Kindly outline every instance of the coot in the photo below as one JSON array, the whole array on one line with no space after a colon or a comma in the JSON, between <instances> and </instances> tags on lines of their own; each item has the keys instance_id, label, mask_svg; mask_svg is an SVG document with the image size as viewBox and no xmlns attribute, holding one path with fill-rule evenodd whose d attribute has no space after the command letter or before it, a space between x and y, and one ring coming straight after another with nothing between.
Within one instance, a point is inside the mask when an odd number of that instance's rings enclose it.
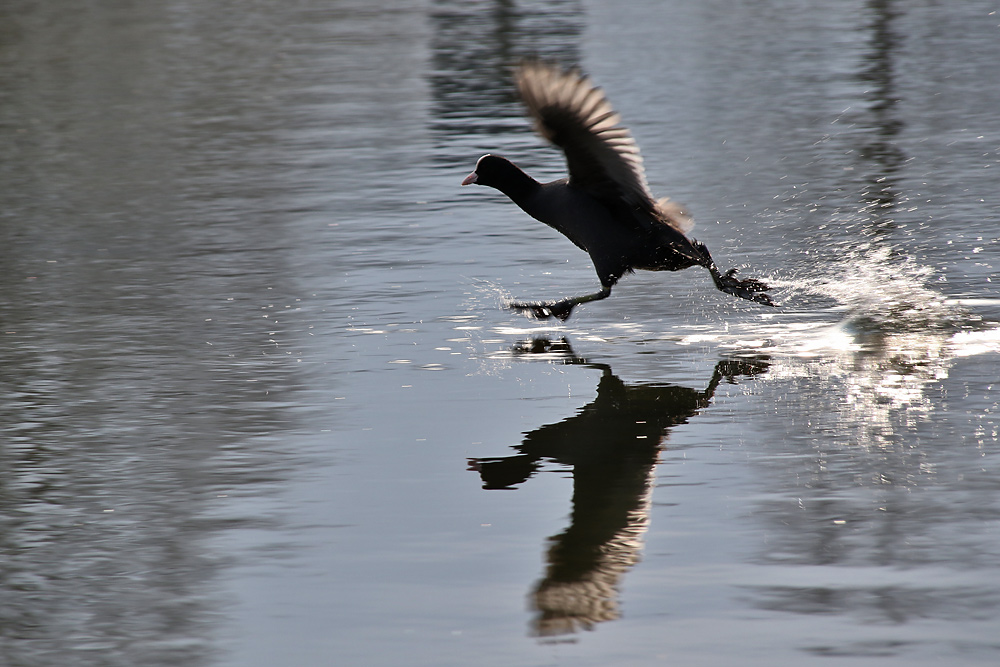
<instances>
[{"instance_id":1,"label":"coot","mask_svg":"<svg viewBox=\"0 0 1000 667\"><path fill-rule=\"evenodd\" d=\"M609 297L612 288L623 275L638 269L656 271L677 271L698 265L709 270L719 291L767 305L775 305L766 293L770 286L756 279L735 279L736 268L721 274L705 245L686 237L692 221L682 208L667 199L655 200L648 187L639 150L628 129L618 124L620 118L601 91L576 69L566 71L554 65L528 61L516 70L516 82L520 97L533 118L537 132L565 152L569 177L541 184L504 157L488 154L479 159L474 170L461 185L477 184L497 188L531 216L557 230L590 255L603 288L595 293L552 301L508 304L512 309L541 318L555 317L565 322L576 305Z\"/></svg>"}]
</instances>

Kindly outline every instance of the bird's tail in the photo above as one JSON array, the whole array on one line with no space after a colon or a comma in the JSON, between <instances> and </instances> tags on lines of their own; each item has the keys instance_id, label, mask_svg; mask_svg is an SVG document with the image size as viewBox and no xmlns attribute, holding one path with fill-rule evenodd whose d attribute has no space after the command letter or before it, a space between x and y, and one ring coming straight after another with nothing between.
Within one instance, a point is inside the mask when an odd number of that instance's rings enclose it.
<instances>
[{"instance_id":1,"label":"bird's tail","mask_svg":"<svg viewBox=\"0 0 1000 667\"><path fill-rule=\"evenodd\" d=\"M694 226L694 219L685 207L673 201L668 197L664 197L656 200L656 208L657 212L665 222L676 230L684 234L689 233Z\"/></svg>"}]
</instances>

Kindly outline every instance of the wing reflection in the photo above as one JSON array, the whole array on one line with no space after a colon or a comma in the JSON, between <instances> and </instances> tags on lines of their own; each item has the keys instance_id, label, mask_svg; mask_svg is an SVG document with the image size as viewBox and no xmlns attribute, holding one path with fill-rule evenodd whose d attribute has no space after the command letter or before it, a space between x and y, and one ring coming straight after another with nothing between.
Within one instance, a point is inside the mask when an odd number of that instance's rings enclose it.
<instances>
[{"instance_id":1,"label":"wing reflection","mask_svg":"<svg viewBox=\"0 0 1000 667\"><path fill-rule=\"evenodd\" d=\"M572 468L574 484L570 525L561 533L550 538L547 570L530 595L536 615L532 622L532 632L541 636L554 636L591 628L597 623L618 618L618 584L624 573L639 560L655 481L655 467L664 438L671 427L683 423L709 404L720 382L766 372L766 360L724 360L717 365L704 391L668 384L625 384L607 364L592 363L575 355L566 340L537 339L520 345L515 354L556 354L561 363L585 365L602 371L595 400L571 417L557 423L544 425L526 435L510 457L470 459L470 468L479 472L485 489L509 489L527 480L547 462Z\"/></svg>"}]
</instances>

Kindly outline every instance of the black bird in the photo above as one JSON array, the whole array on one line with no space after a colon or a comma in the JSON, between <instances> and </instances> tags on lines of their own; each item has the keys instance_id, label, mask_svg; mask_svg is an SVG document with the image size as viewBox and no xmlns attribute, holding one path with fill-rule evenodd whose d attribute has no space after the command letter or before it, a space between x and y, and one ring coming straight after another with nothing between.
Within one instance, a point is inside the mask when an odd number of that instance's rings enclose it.
<instances>
[{"instance_id":1,"label":"black bird","mask_svg":"<svg viewBox=\"0 0 1000 667\"><path fill-rule=\"evenodd\" d=\"M598 293L552 301L508 304L512 309L541 318L553 316L565 322L577 304L608 298L614 285L624 275L638 269L656 271L677 271L698 265L710 271L718 290L762 304L775 305L766 293L770 286L756 279L735 279L736 268L721 274L705 245L685 236L693 222L683 209L667 199L655 200L648 187L638 147L628 129L618 124L620 119L601 90L575 69L567 71L549 64L528 61L516 70L516 83L521 99L534 120L537 133L564 151L570 177L541 184L504 157L488 154L479 159L474 170L461 185L480 184L498 189L531 216L557 230L590 255L603 288Z\"/></svg>"}]
</instances>

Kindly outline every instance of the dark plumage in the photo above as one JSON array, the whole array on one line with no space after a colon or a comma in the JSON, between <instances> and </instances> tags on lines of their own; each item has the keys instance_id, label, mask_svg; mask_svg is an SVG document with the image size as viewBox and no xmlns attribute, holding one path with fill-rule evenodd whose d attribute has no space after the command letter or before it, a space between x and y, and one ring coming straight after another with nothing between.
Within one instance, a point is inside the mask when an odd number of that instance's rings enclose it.
<instances>
[{"instance_id":1,"label":"dark plumage","mask_svg":"<svg viewBox=\"0 0 1000 667\"><path fill-rule=\"evenodd\" d=\"M511 308L542 318L553 316L566 321L576 304L607 298L621 276L636 269L677 271L697 265L709 269L719 290L766 305L774 305L766 292L770 288L760 281L735 279L735 268L722 275L705 246L685 236L692 222L682 208L664 199L657 202L649 191L638 146L602 92L576 70L567 71L542 63L525 63L515 73L519 94L534 121L538 133L564 151L570 177L541 184L505 158L488 154L480 158L475 169L461 184L481 184L499 189L528 214L567 236L573 243L590 254L603 288L596 293L554 301L510 304Z\"/></svg>"}]
</instances>

